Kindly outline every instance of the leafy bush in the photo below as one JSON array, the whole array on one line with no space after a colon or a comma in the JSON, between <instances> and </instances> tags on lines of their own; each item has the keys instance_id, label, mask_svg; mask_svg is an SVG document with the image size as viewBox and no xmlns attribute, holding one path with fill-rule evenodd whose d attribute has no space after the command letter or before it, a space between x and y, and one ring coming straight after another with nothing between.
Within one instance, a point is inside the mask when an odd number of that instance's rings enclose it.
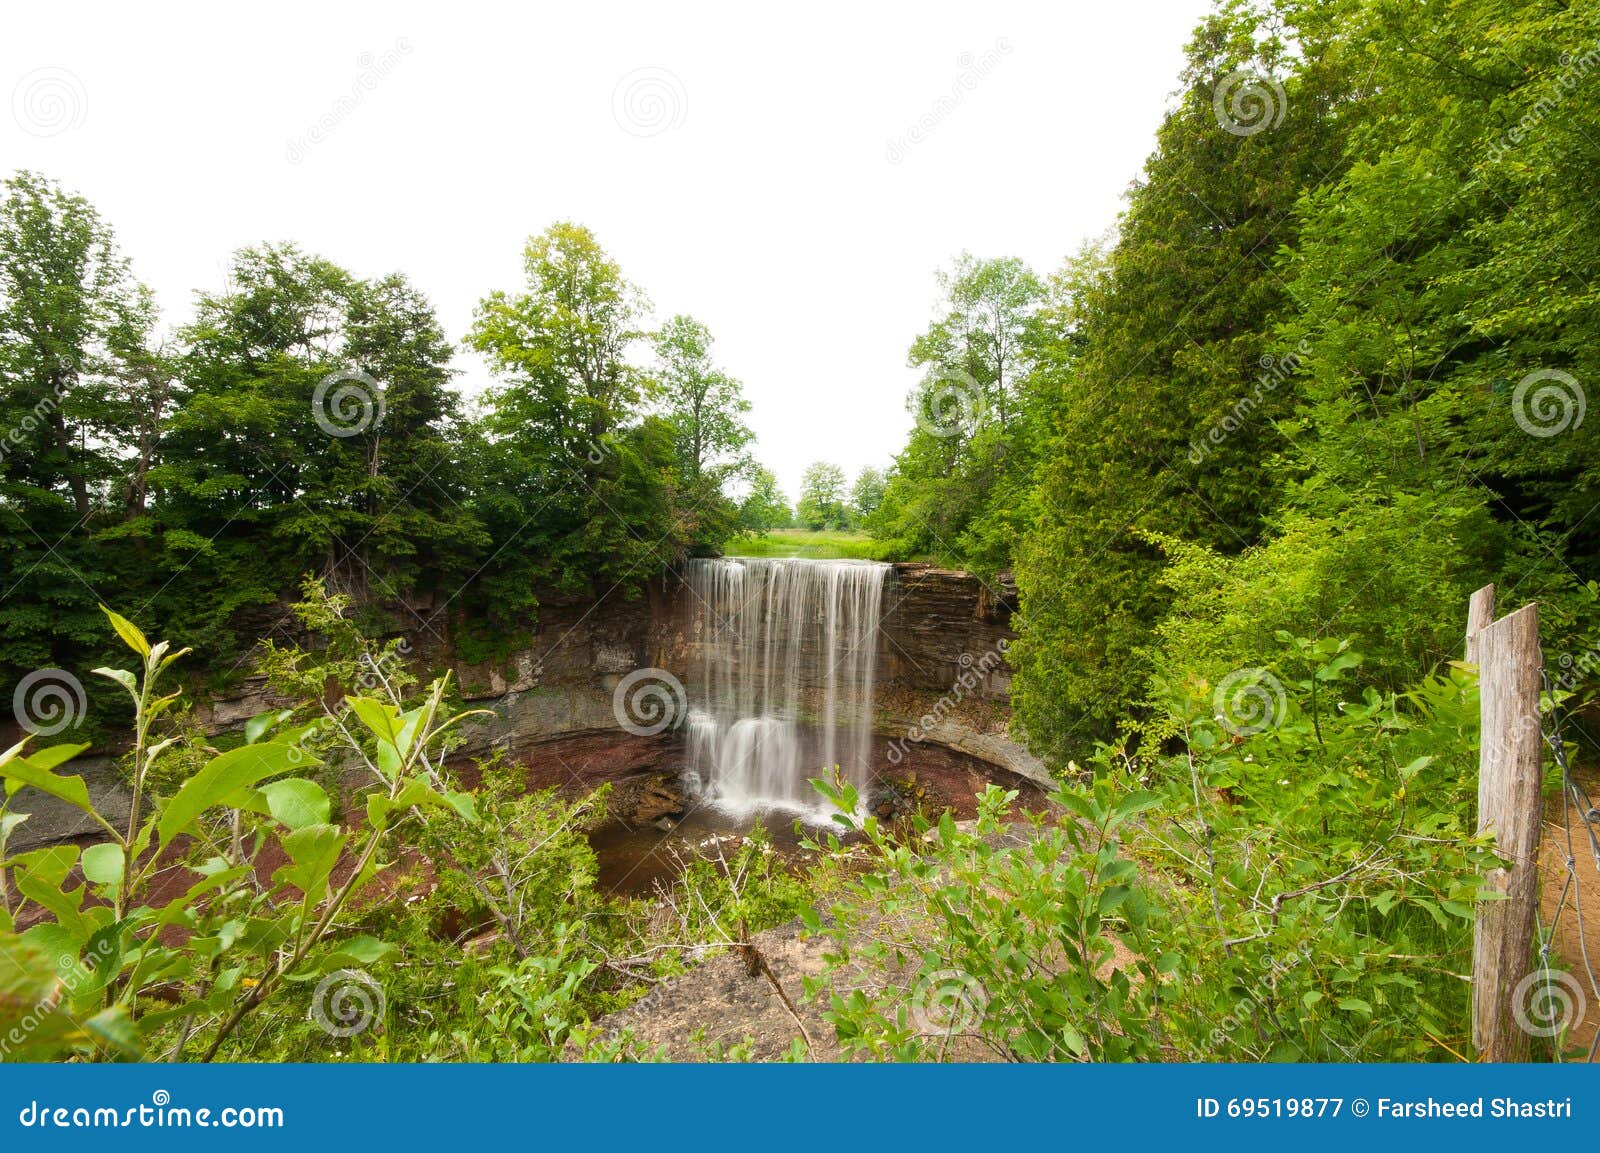
<instances>
[{"instance_id":1,"label":"leafy bush","mask_svg":"<svg viewBox=\"0 0 1600 1153\"><path fill-rule=\"evenodd\" d=\"M1472 831L1478 694L1472 670L1458 667L1401 695L1367 689L1348 700L1339 686L1361 659L1342 642L1287 639L1281 654L1282 678L1265 667L1220 685L1193 678L1165 684L1158 702L1167 748L1147 739L1144 753L1100 745L1086 777L1057 791L1052 816L1011 813L1012 795L991 787L971 828L945 818L900 841L870 818L862 826L872 867L812 929L830 936L829 972L809 990L829 998L827 1014L847 1051L898 1059L970 1059L986 1051L1007 1060L1403 1060L1460 1058L1469 1051L1466 975L1480 871L1497 860ZM823 789L848 811L856 798L829 785Z\"/></svg>"},{"instance_id":2,"label":"leafy bush","mask_svg":"<svg viewBox=\"0 0 1600 1153\"><path fill-rule=\"evenodd\" d=\"M101 827L107 839L91 846L54 845L4 859L21 902L0 909L0 948L25 968L21 986L41 995L31 1001L5 1001L5 1025L26 1034L26 1056L40 1057L64 1051L99 1056L214 1057L249 1015L293 985L384 962L394 948L372 937L339 932L340 916L383 867L397 827L416 818L476 822L472 798L448 788L436 761L442 739L462 717L441 708L448 679L437 680L419 703L406 709L393 695L350 695L307 724L286 728L291 712L258 716L246 726L244 746L210 756L168 794L152 789L178 738L156 738L156 725L178 705L180 693L160 694L160 679L183 654L149 642L133 624L106 609L115 631L140 659L140 670L96 669L129 692L135 712L130 814L126 828L115 828L95 810L83 779L57 771L86 746L60 744L25 755L26 740L0 755L7 800L28 785L82 810ZM342 752L374 778L359 819L346 826L331 821L331 798L316 781L289 773L319 763L303 742L314 730L335 731ZM19 920L35 922L18 935ZM19 818L6 815L8 832Z\"/></svg>"}]
</instances>

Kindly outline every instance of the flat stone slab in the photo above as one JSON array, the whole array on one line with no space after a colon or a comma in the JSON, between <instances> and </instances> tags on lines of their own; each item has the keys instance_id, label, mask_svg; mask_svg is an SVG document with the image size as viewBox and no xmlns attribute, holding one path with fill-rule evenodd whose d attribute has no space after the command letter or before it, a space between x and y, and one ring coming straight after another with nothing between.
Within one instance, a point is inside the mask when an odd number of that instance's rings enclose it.
<instances>
[{"instance_id":1,"label":"flat stone slab","mask_svg":"<svg viewBox=\"0 0 1600 1153\"><path fill-rule=\"evenodd\" d=\"M10 801L9 812L29 814L29 818L13 831L7 848L13 853L84 836L103 835L103 829L86 814L65 802L30 787L23 787ZM86 756L67 762L58 772L82 777L97 811L114 826L124 827L129 817L132 798L121 771L113 759L108 757Z\"/></svg>"}]
</instances>

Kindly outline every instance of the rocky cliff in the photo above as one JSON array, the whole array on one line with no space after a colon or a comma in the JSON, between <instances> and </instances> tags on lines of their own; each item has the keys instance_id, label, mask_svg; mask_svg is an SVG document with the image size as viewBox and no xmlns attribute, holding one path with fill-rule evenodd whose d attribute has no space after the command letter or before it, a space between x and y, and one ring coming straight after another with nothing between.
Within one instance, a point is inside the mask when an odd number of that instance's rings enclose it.
<instances>
[{"instance_id":1,"label":"rocky cliff","mask_svg":"<svg viewBox=\"0 0 1600 1153\"><path fill-rule=\"evenodd\" d=\"M464 728L463 762L499 750L525 766L529 787L584 787L669 768L681 757L681 743L671 730L645 737L624 729L613 700L619 681L636 670L658 668L687 684L695 651L683 585L669 579L625 595L618 590L599 599L551 597L540 603L530 643L501 661L471 664L458 659L449 640L425 629L402 638L407 661L424 675L449 667L469 704L493 714ZM1015 586L925 564L896 564L885 581L875 729L884 774L899 775L907 759L925 761L953 780L965 758L1041 784L1049 779L1042 766L1006 736L1010 674L1004 658L1015 601ZM12 808L32 814L13 839L13 850L90 833L92 821L58 802L25 789ZM284 705L260 677L250 677L229 694L206 702L196 711L203 726L213 735L238 731L249 717ZM128 795L113 756L97 754L73 763L108 819L125 818Z\"/></svg>"}]
</instances>

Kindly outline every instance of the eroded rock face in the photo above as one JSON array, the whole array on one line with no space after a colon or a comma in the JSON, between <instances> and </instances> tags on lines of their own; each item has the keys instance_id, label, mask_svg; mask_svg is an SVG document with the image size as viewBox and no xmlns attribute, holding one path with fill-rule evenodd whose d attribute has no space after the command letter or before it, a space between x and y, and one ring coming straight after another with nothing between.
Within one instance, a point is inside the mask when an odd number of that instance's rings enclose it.
<instances>
[{"instance_id":1,"label":"eroded rock face","mask_svg":"<svg viewBox=\"0 0 1600 1153\"><path fill-rule=\"evenodd\" d=\"M965 679L976 676L978 684L968 691L973 698L1008 705L1012 672L1004 660L1005 650L1017 635L1010 625L1018 592L1008 573L988 583L969 573L918 563L893 564L891 577L886 586L882 629L886 640L880 651L880 682L887 687L943 694Z\"/></svg>"},{"instance_id":2,"label":"eroded rock face","mask_svg":"<svg viewBox=\"0 0 1600 1153\"><path fill-rule=\"evenodd\" d=\"M493 714L465 725L458 764L499 750L526 767L529 787L585 787L678 769L684 757L681 742L671 731L651 738L625 731L612 695L623 677L637 668L660 668L688 684L697 649L685 627L684 590L670 582L653 582L632 599L617 591L599 600L554 596L541 600L531 644L501 661L471 664L458 660L448 632L426 605L411 606L412 616L432 623L402 638L401 653L420 674L450 667L468 704ZM1010 672L1004 661L1016 593L1008 579L985 583L970 574L923 564L896 564L886 579L875 700L874 776L901 774L907 759L946 771L953 789L983 765L1048 788L1045 768L1007 736ZM14 799L12 810L31 814L11 840L14 851L92 832L92 821L63 804L26 789ZM251 716L294 703L272 693L262 677L247 677L233 693L201 703L197 714L209 734L237 732ZM129 795L112 755L82 757L68 769L83 774L103 815L115 825L126 820Z\"/></svg>"},{"instance_id":3,"label":"eroded rock face","mask_svg":"<svg viewBox=\"0 0 1600 1153\"><path fill-rule=\"evenodd\" d=\"M12 800L9 811L28 814L28 819L14 829L8 841L8 848L12 854L57 842L100 834L100 829L90 816L64 801L25 787ZM60 772L82 777L97 811L118 828L126 828L132 799L121 770L111 756L82 756L68 763Z\"/></svg>"}]
</instances>

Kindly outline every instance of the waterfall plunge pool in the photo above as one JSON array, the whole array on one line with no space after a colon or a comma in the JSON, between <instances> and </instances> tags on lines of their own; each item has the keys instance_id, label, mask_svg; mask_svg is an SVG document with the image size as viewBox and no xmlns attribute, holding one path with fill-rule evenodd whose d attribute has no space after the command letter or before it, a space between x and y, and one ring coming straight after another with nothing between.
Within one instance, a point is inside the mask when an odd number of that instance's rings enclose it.
<instances>
[{"instance_id":1,"label":"waterfall plunge pool","mask_svg":"<svg viewBox=\"0 0 1600 1153\"><path fill-rule=\"evenodd\" d=\"M820 795L812 806L765 805L736 799L726 802L696 791L697 775L685 743L679 743L673 770L645 773L617 782L609 809L612 816L588 836L599 860L599 886L623 895L649 896L659 883L671 885L691 859L731 857L759 822L785 866L800 872L811 858L800 846L801 840L833 830L847 844L852 838L825 811ZM976 798L990 783L1019 791L1019 809L1044 808L1046 792L1034 783L969 754L927 741L892 761L888 755L897 742L877 734L871 740L863 808L884 821L904 820L918 811L931 821L947 810L960 820L976 817ZM814 743L818 736L803 725L796 735L802 746Z\"/></svg>"}]
</instances>

